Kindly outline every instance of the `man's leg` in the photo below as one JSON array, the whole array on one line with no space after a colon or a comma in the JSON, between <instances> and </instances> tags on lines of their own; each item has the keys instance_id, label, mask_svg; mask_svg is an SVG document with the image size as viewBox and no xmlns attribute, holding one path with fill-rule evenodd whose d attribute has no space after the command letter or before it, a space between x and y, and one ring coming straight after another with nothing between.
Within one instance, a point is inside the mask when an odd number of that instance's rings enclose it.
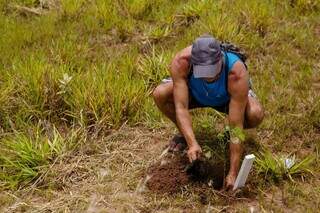
<instances>
[{"instance_id":1,"label":"man's leg","mask_svg":"<svg viewBox=\"0 0 320 213\"><path fill-rule=\"evenodd\" d=\"M157 106L163 114L171 120L177 127L179 129L176 123L175 104L174 106L173 95L173 81L169 82L163 83L156 87L154 91L153 92L153 97L155 102ZM185 149L187 145L185 140L181 133L179 135L175 135L171 140L169 146L169 151L180 151Z\"/></svg>"},{"instance_id":2,"label":"man's leg","mask_svg":"<svg viewBox=\"0 0 320 213\"><path fill-rule=\"evenodd\" d=\"M254 128L258 126L262 121L264 117L264 113L262 105L259 102L254 94L252 96L248 96L248 102L246 107L245 118L245 122L244 127L247 128Z\"/></svg>"},{"instance_id":3,"label":"man's leg","mask_svg":"<svg viewBox=\"0 0 320 213\"><path fill-rule=\"evenodd\" d=\"M173 95L173 82L166 82L168 83L163 83L159 85L154 89L153 93L153 97L155 102L157 106L164 115L169 118L172 122L176 124L175 105L174 106Z\"/></svg>"}]
</instances>

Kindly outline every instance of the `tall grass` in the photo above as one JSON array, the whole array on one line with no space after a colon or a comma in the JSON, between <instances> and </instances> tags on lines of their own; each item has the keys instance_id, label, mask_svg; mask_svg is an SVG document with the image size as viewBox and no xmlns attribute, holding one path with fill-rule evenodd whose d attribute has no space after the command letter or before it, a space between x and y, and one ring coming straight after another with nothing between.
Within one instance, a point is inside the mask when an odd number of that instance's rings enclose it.
<instances>
[{"instance_id":1,"label":"tall grass","mask_svg":"<svg viewBox=\"0 0 320 213\"><path fill-rule=\"evenodd\" d=\"M126 121L137 121L139 116L143 113L142 109L147 98L143 79L135 78L132 63L132 59L128 57L126 61L120 63L123 65L115 64L103 65L99 67L93 67L90 72L80 75L74 77L70 86L70 91L64 95L65 100L70 107L68 114L77 119L81 117L80 113L83 113L86 125L97 123L101 125L105 124L109 127L117 127L122 123Z\"/></svg>"},{"instance_id":2,"label":"tall grass","mask_svg":"<svg viewBox=\"0 0 320 213\"><path fill-rule=\"evenodd\" d=\"M5 137L1 139L0 148L1 152L0 161L0 188L15 188L21 185L24 185L38 177L45 172L49 165L51 163L59 156L75 145L75 140L77 136L71 132L69 136L65 138L60 134L56 128L53 128L52 132L47 136L43 135L43 129L36 127L31 135L24 133L16 133Z\"/></svg>"}]
</instances>

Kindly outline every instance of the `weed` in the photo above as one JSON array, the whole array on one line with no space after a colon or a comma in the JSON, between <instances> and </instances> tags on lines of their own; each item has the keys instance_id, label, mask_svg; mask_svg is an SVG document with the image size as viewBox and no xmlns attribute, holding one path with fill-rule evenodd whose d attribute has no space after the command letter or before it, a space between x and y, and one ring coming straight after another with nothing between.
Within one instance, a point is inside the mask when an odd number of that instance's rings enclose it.
<instances>
[{"instance_id":1,"label":"weed","mask_svg":"<svg viewBox=\"0 0 320 213\"><path fill-rule=\"evenodd\" d=\"M155 86L161 82L161 80L168 76L168 61L163 51L157 51L153 45L151 51L150 55L145 55L139 59L138 69L139 73L143 78L145 82L146 88L149 91L154 88L155 88Z\"/></svg>"},{"instance_id":2,"label":"weed","mask_svg":"<svg viewBox=\"0 0 320 213\"><path fill-rule=\"evenodd\" d=\"M311 165L314 161L315 157L311 155L307 157L300 161L297 160L294 155L292 156L284 156L282 157L278 155L273 155L268 151L263 152L265 153L261 153L257 156L256 163L257 171L259 174L263 174L265 179L272 180L277 182L287 178L294 182L294 177L304 177L309 174L313 174L311 169Z\"/></svg>"},{"instance_id":3,"label":"weed","mask_svg":"<svg viewBox=\"0 0 320 213\"><path fill-rule=\"evenodd\" d=\"M169 37L172 30L169 26L165 26L163 27L157 27L153 29L151 27L150 29L146 36L147 40L150 41L158 42L159 41Z\"/></svg>"},{"instance_id":4,"label":"weed","mask_svg":"<svg viewBox=\"0 0 320 213\"><path fill-rule=\"evenodd\" d=\"M61 1L62 10L63 10L65 14L72 17L73 16L79 15L81 12L80 10L82 5L84 4L85 0L63 0L65 1Z\"/></svg>"},{"instance_id":5,"label":"weed","mask_svg":"<svg viewBox=\"0 0 320 213\"><path fill-rule=\"evenodd\" d=\"M0 149L3 154L0 157L0 168L1 172L0 179L2 187L16 188L22 184L26 184L37 177L46 170L47 166L57 157L71 147L71 141L65 140L58 131L54 127L51 138L44 136L41 129L37 128L35 131L35 135L29 136L23 133L17 133L14 135L6 137L1 139L1 145Z\"/></svg>"},{"instance_id":6,"label":"weed","mask_svg":"<svg viewBox=\"0 0 320 213\"><path fill-rule=\"evenodd\" d=\"M291 6L295 8L297 8L298 12L302 14L305 14L309 12L313 12L317 10L320 6L319 2L318 1L302 0L291 0L290 3Z\"/></svg>"}]
</instances>

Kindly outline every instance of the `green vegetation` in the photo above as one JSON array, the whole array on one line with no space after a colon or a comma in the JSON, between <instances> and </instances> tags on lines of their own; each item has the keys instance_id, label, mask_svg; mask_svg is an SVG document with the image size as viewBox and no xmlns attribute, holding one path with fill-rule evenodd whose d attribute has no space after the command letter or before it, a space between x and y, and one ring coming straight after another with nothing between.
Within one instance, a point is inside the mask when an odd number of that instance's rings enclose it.
<instances>
[{"instance_id":1,"label":"green vegetation","mask_svg":"<svg viewBox=\"0 0 320 213\"><path fill-rule=\"evenodd\" d=\"M71 185L78 181L88 180L99 173L94 168L110 163L110 171L116 171L121 167L121 173L115 172L111 179L122 175L120 186L113 185L117 190L126 192L137 184L139 175L146 167L148 161L158 154L159 149L148 150L142 146L127 154L141 140L147 144L156 137L164 143L173 134L173 129L156 108L151 97L152 90L168 74L168 66L175 53L187 46L199 35L209 33L224 41L231 41L245 50L249 54L248 64L255 91L266 111L266 118L254 137L258 144L276 155L263 154L255 168L267 176L295 178L290 174L312 171L313 176L308 176L308 183L299 182L294 190L287 186L281 189L287 191L292 202L286 202L287 208L293 208L296 194L308 186L315 186L309 201L303 192L296 196L310 209L317 209L317 204L312 200L319 200L319 180L320 118L319 75L320 41L320 1L300 0L283 1L269 0L264 1L250 0L227 1L205 0L118 0L0 0L0 189L9 194L19 194L21 190L29 187L44 188L39 197L54 198L53 190L66 187L64 183ZM181 211L186 200L197 202L192 190L182 193L176 198L154 198L140 205L140 200L131 200L127 197L110 197L115 204L130 203L118 211L135 211L134 206L141 210ZM215 135L219 132L217 125L224 119L211 110L196 110L195 127ZM76 172L61 169L64 161L73 169L92 153L100 153L89 159L96 159L99 164L91 162L80 167L92 175L73 182L64 182ZM276 156L281 156L293 153L299 159L305 159L298 168L292 166L292 171L282 170ZM88 209L88 197L77 197L65 203L69 209L57 207L56 211L83 210ZM14 205L14 196L0 195L0 206ZM261 197L270 192L262 181L257 184ZM122 129L136 127L128 130L138 135L127 137ZM147 150L146 159L137 154L137 150ZM279 210L261 203L262 210ZM29 203L19 209L23 211L33 205ZM314 157L313 163L309 165L309 155ZM38 209L43 211L49 209L49 205ZM116 191L94 188L98 191ZM80 159L76 164L71 159ZM63 203L60 199L54 206ZM117 146L121 146L120 151L116 152ZM133 142L124 147L127 141ZM135 163L128 162L123 156Z\"/></svg>"},{"instance_id":2,"label":"green vegetation","mask_svg":"<svg viewBox=\"0 0 320 213\"><path fill-rule=\"evenodd\" d=\"M261 153L256 162L258 168L257 172L262 174L264 175L266 179L270 179L275 181L279 181L285 178L289 178L292 182L294 176L299 176L299 174L302 178L304 175L312 174L311 166L310 166L314 160L314 156L311 155L306 157L306 158L299 162L296 162L296 160L295 156L290 156L284 157L274 156L268 151L264 152L266 153Z\"/></svg>"},{"instance_id":3,"label":"green vegetation","mask_svg":"<svg viewBox=\"0 0 320 213\"><path fill-rule=\"evenodd\" d=\"M17 187L18 184L23 185L27 184L30 181L44 173L49 165L56 158L68 150L71 149L74 144L76 136L75 132L71 132L73 135L63 138L55 128L52 131L51 135L44 136L39 128L34 130L34 134L33 138L22 133L15 133L14 135L5 137L1 140L1 154L0 159L2 170L0 177L4 184L10 184L10 187Z\"/></svg>"}]
</instances>

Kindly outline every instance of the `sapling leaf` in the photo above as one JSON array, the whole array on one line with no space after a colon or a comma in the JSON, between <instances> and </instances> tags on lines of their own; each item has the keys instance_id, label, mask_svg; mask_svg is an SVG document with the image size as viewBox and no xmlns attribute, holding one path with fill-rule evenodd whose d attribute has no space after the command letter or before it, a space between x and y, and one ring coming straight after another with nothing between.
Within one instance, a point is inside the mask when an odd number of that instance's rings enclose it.
<instances>
[{"instance_id":1,"label":"sapling leaf","mask_svg":"<svg viewBox=\"0 0 320 213\"><path fill-rule=\"evenodd\" d=\"M231 133L231 135L238 138L243 142L245 139L245 135L244 131L240 128L238 127L234 127L236 128L232 128Z\"/></svg>"},{"instance_id":2,"label":"sapling leaf","mask_svg":"<svg viewBox=\"0 0 320 213\"><path fill-rule=\"evenodd\" d=\"M312 156L309 156L305 158L301 161L300 162L295 164L289 169L289 173L292 174L296 174L304 172L307 172L313 174L313 173L309 168L310 164L314 161L315 157L311 155Z\"/></svg>"}]
</instances>

